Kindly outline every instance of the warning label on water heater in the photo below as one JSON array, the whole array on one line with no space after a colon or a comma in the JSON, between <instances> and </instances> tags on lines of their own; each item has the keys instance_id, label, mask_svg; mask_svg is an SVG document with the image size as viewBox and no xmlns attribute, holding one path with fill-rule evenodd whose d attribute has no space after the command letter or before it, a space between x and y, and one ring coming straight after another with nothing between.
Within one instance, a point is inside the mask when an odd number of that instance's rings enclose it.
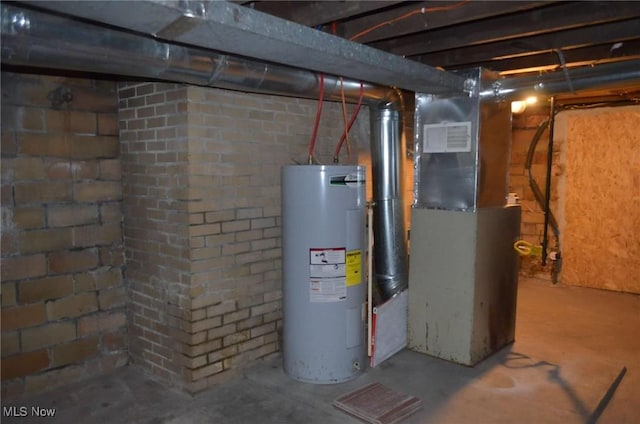
<instances>
[{"instance_id":1,"label":"warning label on water heater","mask_svg":"<svg viewBox=\"0 0 640 424\"><path fill-rule=\"evenodd\" d=\"M346 300L347 296L346 275L346 248L313 248L309 250L310 262L310 302L338 302Z\"/></svg>"},{"instance_id":2,"label":"warning label on water heater","mask_svg":"<svg viewBox=\"0 0 640 424\"><path fill-rule=\"evenodd\" d=\"M361 250L353 250L346 253L346 286L352 286L360 284L362 281L361 269L362 269Z\"/></svg>"}]
</instances>

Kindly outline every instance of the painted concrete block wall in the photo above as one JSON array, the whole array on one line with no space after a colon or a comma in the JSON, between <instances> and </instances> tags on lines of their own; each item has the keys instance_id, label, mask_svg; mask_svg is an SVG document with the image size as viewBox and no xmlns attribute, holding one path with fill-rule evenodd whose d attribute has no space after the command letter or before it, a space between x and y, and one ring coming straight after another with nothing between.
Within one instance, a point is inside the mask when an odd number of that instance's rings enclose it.
<instances>
[{"instance_id":1,"label":"painted concrete block wall","mask_svg":"<svg viewBox=\"0 0 640 424\"><path fill-rule=\"evenodd\" d=\"M2 398L6 399L55 388L61 385L106 372L127 363L127 337L125 329L125 310L126 294L123 281L122 199L116 92L114 82L22 74L2 73L2 317ZM67 99L58 95L67 93Z\"/></svg>"},{"instance_id":2,"label":"painted concrete block wall","mask_svg":"<svg viewBox=\"0 0 640 424\"><path fill-rule=\"evenodd\" d=\"M286 164L305 163L316 110L316 101L273 96L258 95L206 88L144 83L120 85L120 111L125 189L125 235L128 261L140 258L140 264L127 269L127 280L131 284L132 303L130 317L132 362L139 364L164 380L191 391L198 391L234 376L243 366L278 351L281 314L280 167ZM321 163L332 163L333 151L343 128L340 104L327 102L324 106L317 143L316 156ZM364 107L351 135L351 163L358 161L359 151L368 150L368 113ZM174 113L166 116L168 103L176 103ZM157 151L152 151L162 139L168 144ZM172 251L160 252L166 242L172 245ZM164 147L176 156L168 157ZM157 180L159 174L169 179ZM151 219L155 224L143 224Z\"/></svg>"}]
</instances>

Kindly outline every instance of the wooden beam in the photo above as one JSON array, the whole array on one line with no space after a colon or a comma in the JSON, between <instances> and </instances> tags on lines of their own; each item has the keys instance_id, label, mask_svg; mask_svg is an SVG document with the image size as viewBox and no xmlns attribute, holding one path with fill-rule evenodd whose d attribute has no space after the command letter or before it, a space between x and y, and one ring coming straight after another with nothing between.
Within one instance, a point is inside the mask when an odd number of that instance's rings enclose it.
<instances>
[{"instance_id":1,"label":"wooden beam","mask_svg":"<svg viewBox=\"0 0 640 424\"><path fill-rule=\"evenodd\" d=\"M607 44L566 50L562 51L563 59L569 68L575 66L572 64L585 63L597 64L627 60L636 59L640 58L640 40L624 41L618 48L613 48L612 44ZM474 66L479 66L498 71L508 71L520 69L537 68L561 68L561 62L558 53L551 51L533 55L503 59L494 60L487 62L474 64Z\"/></svg>"},{"instance_id":2,"label":"wooden beam","mask_svg":"<svg viewBox=\"0 0 640 424\"><path fill-rule=\"evenodd\" d=\"M580 4L566 3L514 15L500 16L471 23L443 28L381 42L369 44L373 47L395 54L403 56L413 56L450 49L530 36L583 26L611 22L640 17L640 2L580 2Z\"/></svg>"},{"instance_id":3,"label":"wooden beam","mask_svg":"<svg viewBox=\"0 0 640 424\"><path fill-rule=\"evenodd\" d=\"M549 33L513 40L508 40L447 50L418 56L410 57L420 62L436 66L449 67L475 63L481 63L489 61L541 54L558 49L574 49L580 47L585 47L589 45L611 43L640 38L640 18L619 22L615 22Z\"/></svg>"},{"instance_id":4,"label":"wooden beam","mask_svg":"<svg viewBox=\"0 0 640 424\"><path fill-rule=\"evenodd\" d=\"M561 62L560 53L568 67L575 66L575 64L597 64L615 61L637 59L640 57L640 41L636 40L631 40L621 43L619 48L614 47L617 43L562 50L560 52L552 51L542 52L530 55L507 58L499 58L478 62L472 62L453 64L442 67L449 70L480 66L485 68L503 72L506 71L516 71L521 69L536 68L557 68L561 67Z\"/></svg>"},{"instance_id":5,"label":"wooden beam","mask_svg":"<svg viewBox=\"0 0 640 424\"><path fill-rule=\"evenodd\" d=\"M382 40L447 26L468 22L493 16L528 10L553 3L549 1L439 1L425 1L412 3L374 14L346 21L337 25L337 34L349 39L381 23L397 20L358 37L354 41L362 43L370 43L377 40ZM416 13L405 18L401 16Z\"/></svg>"},{"instance_id":6,"label":"wooden beam","mask_svg":"<svg viewBox=\"0 0 640 424\"><path fill-rule=\"evenodd\" d=\"M588 90L580 91L574 94L570 93L565 93L557 95L556 100L556 105L566 105L608 103L612 105L618 104L622 105L631 104L640 104L640 90L624 89L609 89L607 90Z\"/></svg>"},{"instance_id":7,"label":"wooden beam","mask_svg":"<svg viewBox=\"0 0 640 424\"><path fill-rule=\"evenodd\" d=\"M315 26L345 19L386 8L403 2L401 1L358 1L349 0L345 1L265 1L253 3L253 9L263 12L307 26Z\"/></svg>"}]
</instances>

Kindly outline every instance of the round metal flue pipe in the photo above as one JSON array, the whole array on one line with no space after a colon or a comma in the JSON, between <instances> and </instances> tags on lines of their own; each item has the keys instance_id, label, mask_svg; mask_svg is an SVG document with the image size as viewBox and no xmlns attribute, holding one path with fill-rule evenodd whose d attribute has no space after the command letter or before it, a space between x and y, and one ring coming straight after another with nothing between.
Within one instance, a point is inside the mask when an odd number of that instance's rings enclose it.
<instances>
[{"instance_id":1,"label":"round metal flue pipe","mask_svg":"<svg viewBox=\"0 0 640 424\"><path fill-rule=\"evenodd\" d=\"M404 174L403 167L403 159L406 154L404 145L400 142L401 136L401 117L397 110L381 108L371 112L371 150L372 172L375 177L373 183L373 199L374 223L373 227L375 248L373 254L375 266L375 281L380 290L380 294L383 301L390 299L395 294L407 288L408 284L408 242L404 216L403 185Z\"/></svg>"}]
</instances>

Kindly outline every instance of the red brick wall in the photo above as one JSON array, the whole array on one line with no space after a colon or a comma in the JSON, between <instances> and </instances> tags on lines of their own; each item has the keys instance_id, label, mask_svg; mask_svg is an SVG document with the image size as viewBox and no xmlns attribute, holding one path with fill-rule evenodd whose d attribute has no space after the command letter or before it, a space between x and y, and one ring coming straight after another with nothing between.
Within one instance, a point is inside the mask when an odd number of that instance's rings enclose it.
<instances>
[{"instance_id":1,"label":"red brick wall","mask_svg":"<svg viewBox=\"0 0 640 424\"><path fill-rule=\"evenodd\" d=\"M2 368L2 395L9 398L54 388L62 384L106 372L127 362L127 338L125 328L125 310L126 294L122 278L123 256L121 185L117 115L117 101L114 83L81 79L2 73ZM54 105L57 88L71 94L70 100Z\"/></svg>"}]
</instances>

